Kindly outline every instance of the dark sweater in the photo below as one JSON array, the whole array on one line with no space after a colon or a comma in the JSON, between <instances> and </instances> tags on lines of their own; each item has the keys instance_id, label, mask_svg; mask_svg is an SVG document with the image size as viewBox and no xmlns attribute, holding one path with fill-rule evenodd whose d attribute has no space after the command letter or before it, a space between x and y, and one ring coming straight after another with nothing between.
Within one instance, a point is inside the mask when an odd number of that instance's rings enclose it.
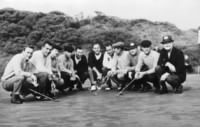
<instances>
[{"instance_id":1,"label":"dark sweater","mask_svg":"<svg viewBox=\"0 0 200 127\"><path fill-rule=\"evenodd\" d=\"M73 61L74 65L74 70L76 70L78 74L79 73L83 73L88 71L88 64L86 56L82 55L81 59L77 64L75 60L75 55L71 55L73 56L71 57Z\"/></svg>"},{"instance_id":2,"label":"dark sweater","mask_svg":"<svg viewBox=\"0 0 200 127\"><path fill-rule=\"evenodd\" d=\"M170 58L168 58L168 56L167 51L163 49L163 50L160 51L160 56L158 61L158 65L163 66L164 66L166 62L169 62L175 66L176 70L175 74L179 76L180 80L180 82L184 82L186 79L186 71L184 63L185 63L184 59L184 55L182 51L174 47L173 48L171 52Z\"/></svg>"},{"instance_id":3,"label":"dark sweater","mask_svg":"<svg viewBox=\"0 0 200 127\"><path fill-rule=\"evenodd\" d=\"M101 57L97 60L95 56L95 53L94 52L90 52L88 58L88 66L92 68L95 67L96 67L98 71L102 73L103 63L103 56L104 56L102 52Z\"/></svg>"}]
</instances>

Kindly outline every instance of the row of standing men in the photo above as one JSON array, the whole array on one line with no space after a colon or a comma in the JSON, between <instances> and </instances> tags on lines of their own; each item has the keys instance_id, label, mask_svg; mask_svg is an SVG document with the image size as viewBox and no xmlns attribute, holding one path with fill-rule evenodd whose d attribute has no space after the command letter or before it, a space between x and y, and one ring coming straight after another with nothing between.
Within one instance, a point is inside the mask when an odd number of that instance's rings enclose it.
<instances>
[{"instance_id":1,"label":"row of standing men","mask_svg":"<svg viewBox=\"0 0 200 127\"><path fill-rule=\"evenodd\" d=\"M63 49L49 41L44 41L44 42L40 50L34 51L33 46L26 46L22 52L13 56L7 65L1 78L2 87L6 90L11 92L11 103L22 104L25 97L29 94L33 94L36 99L43 99L45 98L36 92L38 92L50 97L54 97L52 89L56 89L62 93L67 91L71 91L76 88L83 91L83 84L89 77L91 84L91 92L102 88L101 84L104 83L106 84L105 90L110 90L115 88L115 83L118 90L122 90L128 82L135 80L128 88L129 90L146 92L153 89L157 93L161 94L168 93L167 83L172 86L172 90L176 93L181 93L183 89L182 83L186 80L186 72L183 52L175 47L174 46L174 41L170 35L165 35L162 39L161 43L163 47L161 50L157 51L152 50L152 43L148 40L143 40L139 46L132 42L126 45L122 42L117 42L113 44L106 44L104 53L102 52L100 44L96 43L93 44L92 50L88 55L88 57L85 56L81 47L76 47L75 49L70 45L64 46Z\"/></svg>"}]
</instances>

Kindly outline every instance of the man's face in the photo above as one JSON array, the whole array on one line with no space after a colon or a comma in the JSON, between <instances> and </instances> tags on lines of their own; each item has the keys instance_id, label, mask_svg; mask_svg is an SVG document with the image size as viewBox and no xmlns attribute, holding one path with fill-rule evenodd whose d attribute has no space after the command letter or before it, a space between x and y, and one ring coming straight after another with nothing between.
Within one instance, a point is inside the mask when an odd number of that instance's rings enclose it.
<instances>
[{"instance_id":1,"label":"man's face","mask_svg":"<svg viewBox=\"0 0 200 127\"><path fill-rule=\"evenodd\" d=\"M151 47L144 47L146 48L143 47L141 48L145 55L148 55L150 53L151 49Z\"/></svg>"},{"instance_id":2,"label":"man's face","mask_svg":"<svg viewBox=\"0 0 200 127\"><path fill-rule=\"evenodd\" d=\"M169 43L163 44L163 48L168 51L170 51L173 47L173 43L171 42Z\"/></svg>"},{"instance_id":3,"label":"man's face","mask_svg":"<svg viewBox=\"0 0 200 127\"><path fill-rule=\"evenodd\" d=\"M50 53L52 49L52 46L48 44L45 44L42 48L42 52L45 57L47 57Z\"/></svg>"},{"instance_id":4,"label":"man's face","mask_svg":"<svg viewBox=\"0 0 200 127\"><path fill-rule=\"evenodd\" d=\"M83 50L81 49L77 49L76 52L76 56L77 58L81 58L81 57L83 54Z\"/></svg>"},{"instance_id":5,"label":"man's face","mask_svg":"<svg viewBox=\"0 0 200 127\"><path fill-rule=\"evenodd\" d=\"M111 47L113 46L106 46L106 50L109 55L112 56L114 52L113 48Z\"/></svg>"},{"instance_id":6,"label":"man's face","mask_svg":"<svg viewBox=\"0 0 200 127\"><path fill-rule=\"evenodd\" d=\"M129 50L130 55L134 56L135 55L137 54L137 48L134 48Z\"/></svg>"},{"instance_id":7,"label":"man's face","mask_svg":"<svg viewBox=\"0 0 200 127\"><path fill-rule=\"evenodd\" d=\"M23 52L25 60L29 60L32 56L33 52L33 49L29 47L28 47L26 48L25 48Z\"/></svg>"},{"instance_id":8,"label":"man's face","mask_svg":"<svg viewBox=\"0 0 200 127\"><path fill-rule=\"evenodd\" d=\"M99 44L95 44L93 47L93 49L94 53L98 55L100 53L101 49Z\"/></svg>"},{"instance_id":9,"label":"man's face","mask_svg":"<svg viewBox=\"0 0 200 127\"><path fill-rule=\"evenodd\" d=\"M119 48L114 48L115 53L118 55L120 55L122 50Z\"/></svg>"},{"instance_id":10,"label":"man's face","mask_svg":"<svg viewBox=\"0 0 200 127\"><path fill-rule=\"evenodd\" d=\"M50 56L53 58L57 58L59 54L59 51L57 49L53 49L51 52Z\"/></svg>"}]
</instances>

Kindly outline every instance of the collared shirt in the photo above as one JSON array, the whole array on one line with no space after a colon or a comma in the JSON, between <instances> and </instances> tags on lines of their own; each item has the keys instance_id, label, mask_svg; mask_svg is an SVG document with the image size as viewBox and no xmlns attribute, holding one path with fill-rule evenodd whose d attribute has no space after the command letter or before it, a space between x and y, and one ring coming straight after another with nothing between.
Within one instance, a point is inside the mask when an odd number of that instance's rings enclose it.
<instances>
[{"instance_id":1,"label":"collared shirt","mask_svg":"<svg viewBox=\"0 0 200 127\"><path fill-rule=\"evenodd\" d=\"M81 56L79 59L76 57L76 54L74 58L77 65L81 60Z\"/></svg>"},{"instance_id":2,"label":"collared shirt","mask_svg":"<svg viewBox=\"0 0 200 127\"><path fill-rule=\"evenodd\" d=\"M15 75L19 75L24 72L36 72L35 66L30 62L29 61L25 61L24 57L23 59L23 54L21 53L19 54L17 54L10 59L12 60L10 60L5 68L3 75L1 78L1 80L5 80L10 78Z\"/></svg>"},{"instance_id":3,"label":"collared shirt","mask_svg":"<svg viewBox=\"0 0 200 127\"><path fill-rule=\"evenodd\" d=\"M32 58L30 60L35 66L39 73L40 72L46 72L50 74L52 74L50 62L49 64L48 60L49 58L44 56L41 50L37 50L39 51L35 51L33 54Z\"/></svg>"},{"instance_id":4,"label":"collared shirt","mask_svg":"<svg viewBox=\"0 0 200 127\"><path fill-rule=\"evenodd\" d=\"M103 62L103 66L112 70L116 70L116 62L117 64L116 54L113 54L113 56L110 56L106 51L104 54Z\"/></svg>"},{"instance_id":5,"label":"collared shirt","mask_svg":"<svg viewBox=\"0 0 200 127\"><path fill-rule=\"evenodd\" d=\"M148 67L149 71L149 73L153 73L154 72L158 62L159 57L159 53L153 50L152 49L148 55L144 54L144 52L141 52L138 57L138 62L136 66L136 70L139 71L141 71L142 66L145 65Z\"/></svg>"},{"instance_id":6,"label":"collared shirt","mask_svg":"<svg viewBox=\"0 0 200 127\"><path fill-rule=\"evenodd\" d=\"M119 55L116 55L116 60L117 58L116 62L117 60L116 67L119 71L120 70L127 69L130 65L129 55L128 57L129 53L128 51L121 51L123 52Z\"/></svg>"},{"instance_id":7,"label":"collared shirt","mask_svg":"<svg viewBox=\"0 0 200 127\"><path fill-rule=\"evenodd\" d=\"M58 57L58 67L60 71L70 72L74 71L73 62L74 61L70 58L72 57L66 58L66 54L64 53L62 54Z\"/></svg>"}]
</instances>

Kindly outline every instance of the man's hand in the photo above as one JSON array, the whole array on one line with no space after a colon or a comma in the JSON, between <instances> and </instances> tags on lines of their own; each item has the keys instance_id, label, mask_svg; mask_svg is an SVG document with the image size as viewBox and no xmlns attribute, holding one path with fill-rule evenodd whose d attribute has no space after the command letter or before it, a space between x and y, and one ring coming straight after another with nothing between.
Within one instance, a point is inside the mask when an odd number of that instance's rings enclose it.
<instances>
[{"instance_id":1,"label":"man's hand","mask_svg":"<svg viewBox=\"0 0 200 127\"><path fill-rule=\"evenodd\" d=\"M176 69L174 65L169 62L168 62L164 65L169 68L171 72L176 72Z\"/></svg>"},{"instance_id":2,"label":"man's hand","mask_svg":"<svg viewBox=\"0 0 200 127\"><path fill-rule=\"evenodd\" d=\"M130 79L134 78L132 76L133 72L128 72L128 78Z\"/></svg>"},{"instance_id":3,"label":"man's hand","mask_svg":"<svg viewBox=\"0 0 200 127\"><path fill-rule=\"evenodd\" d=\"M146 72L136 72L135 77L135 79L140 79L144 77L145 73Z\"/></svg>"},{"instance_id":4,"label":"man's hand","mask_svg":"<svg viewBox=\"0 0 200 127\"><path fill-rule=\"evenodd\" d=\"M37 82L37 77L34 75L32 75L31 77L32 85L33 83L34 87L38 87L39 85Z\"/></svg>"},{"instance_id":5,"label":"man's hand","mask_svg":"<svg viewBox=\"0 0 200 127\"><path fill-rule=\"evenodd\" d=\"M165 73L161 76L160 80L162 81L165 81L169 75L169 73Z\"/></svg>"},{"instance_id":6,"label":"man's hand","mask_svg":"<svg viewBox=\"0 0 200 127\"><path fill-rule=\"evenodd\" d=\"M102 74L101 73L97 73L97 79L102 79Z\"/></svg>"}]
</instances>

